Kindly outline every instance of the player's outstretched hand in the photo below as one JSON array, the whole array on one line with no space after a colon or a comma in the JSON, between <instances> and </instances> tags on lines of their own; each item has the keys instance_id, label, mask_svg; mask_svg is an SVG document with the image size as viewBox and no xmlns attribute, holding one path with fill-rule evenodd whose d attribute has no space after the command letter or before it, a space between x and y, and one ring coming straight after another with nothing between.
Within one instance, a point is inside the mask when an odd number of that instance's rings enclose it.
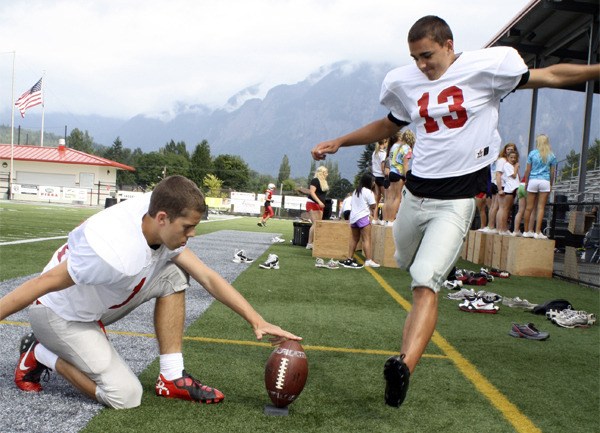
<instances>
[{"instance_id":1,"label":"player's outstretched hand","mask_svg":"<svg viewBox=\"0 0 600 433\"><path fill-rule=\"evenodd\" d=\"M282 329L278 326L270 323L263 320L259 325L255 327L254 332L258 340L261 340L265 335L269 335L273 337L268 340L275 345L280 343L286 339L299 341L303 339L302 338Z\"/></svg>"},{"instance_id":2,"label":"player's outstretched hand","mask_svg":"<svg viewBox=\"0 0 600 433\"><path fill-rule=\"evenodd\" d=\"M311 151L313 159L317 160L321 160L325 159L327 154L331 154L336 153L340 146L340 142L333 140L322 142L316 145Z\"/></svg>"}]
</instances>

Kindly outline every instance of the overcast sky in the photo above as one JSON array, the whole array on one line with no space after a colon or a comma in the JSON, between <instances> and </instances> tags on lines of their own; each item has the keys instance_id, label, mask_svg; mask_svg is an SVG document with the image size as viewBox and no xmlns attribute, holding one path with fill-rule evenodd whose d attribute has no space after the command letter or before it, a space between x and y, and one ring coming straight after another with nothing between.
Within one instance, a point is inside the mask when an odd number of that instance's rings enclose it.
<instances>
[{"instance_id":1,"label":"overcast sky","mask_svg":"<svg viewBox=\"0 0 600 433\"><path fill-rule=\"evenodd\" d=\"M153 114L172 110L177 102L217 107L225 105L229 98L246 87L260 84L265 91L278 84L291 84L301 81L321 66L343 60L385 62L400 65L410 62L406 41L407 31L417 18L431 13L443 17L452 27L457 51L481 48L531 1L527 0L418 0L23 0L0 0L0 114L10 108L13 56L15 51L14 95L16 99L45 73L45 111L78 114L97 114L125 119L140 113ZM0 119L0 123L8 124L11 119Z\"/></svg>"}]
</instances>

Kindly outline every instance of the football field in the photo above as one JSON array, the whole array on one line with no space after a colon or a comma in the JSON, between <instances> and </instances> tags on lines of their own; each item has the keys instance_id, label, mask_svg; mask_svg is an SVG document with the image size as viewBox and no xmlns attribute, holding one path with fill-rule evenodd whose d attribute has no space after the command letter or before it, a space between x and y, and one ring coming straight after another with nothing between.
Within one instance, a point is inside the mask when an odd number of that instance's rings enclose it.
<instances>
[{"instance_id":1,"label":"football field","mask_svg":"<svg viewBox=\"0 0 600 433\"><path fill-rule=\"evenodd\" d=\"M403 323L410 308L410 276L404 271L390 268L340 269L317 268L309 250L291 244L292 221L272 220L267 228L258 228L254 217L203 223L190 245L209 265L225 275L266 319L302 336L310 368L306 387L285 417L266 417L262 410L270 401L264 387L264 365L272 349L266 342L257 342L245 321L207 295L197 284L188 291L188 319L184 345L185 369L225 394L225 402L215 406L202 406L183 401L167 400L154 396L154 384L158 372L157 351L153 333L151 304L138 309L132 318L113 324L109 332L111 340L140 376L145 391L141 407L122 411L105 409L74 391L54 373L41 394L33 395L18 391L12 381L20 336L28 332L27 313L18 313L0 323L0 392L1 408L0 427L1 432L49 431L56 432L139 432L143 431L276 432L594 432L599 430L600 386L599 325L590 328L562 329L550 323L545 317L501 305L497 315L460 312L457 301L446 300L447 291L440 293L438 328L411 380L407 398L399 410L385 406L383 399L384 382L382 372L384 361L399 349ZM39 271L63 239L7 245L15 240L66 235L70 222L58 228L59 213L73 211L55 206L52 219L46 218L19 233L19 226L36 207L0 203L0 260L1 294L8 292L26 276ZM557 298L567 299L578 309L599 314L599 291L552 279L513 277L488 284L485 290L538 303ZM551 334L547 341L529 341L508 336L511 323L532 323ZM243 248L258 260L251 264L232 264L234 248ZM270 252L280 256L280 270L263 270L257 266ZM273 245L269 239L279 233L287 242ZM460 262L459 267L478 269L472 263ZM13 264L6 270L5 259Z\"/></svg>"}]
</instances>

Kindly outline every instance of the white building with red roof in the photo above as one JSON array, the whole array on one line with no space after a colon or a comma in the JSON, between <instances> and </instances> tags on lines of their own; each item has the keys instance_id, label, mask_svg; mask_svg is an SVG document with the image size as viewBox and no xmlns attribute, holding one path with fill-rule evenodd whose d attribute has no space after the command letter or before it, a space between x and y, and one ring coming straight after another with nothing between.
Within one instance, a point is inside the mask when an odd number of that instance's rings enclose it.
<instances>
[{"instance_id":1,"label":"white building with red roof","mask_svg":"<svg viewBox=\"0 0 600 433\"><path fill-rule=\"evenodd\" d=\"M116 197L116 178L117 170L136 171L133 167L93 155L69 148L63 145L56 147L44 147L29 145L20 145L0 144L0 198L17 200L96 205L104 204L106 198ZM12 179L9 180L12 161Z\"/></svg>"}]
</instances>

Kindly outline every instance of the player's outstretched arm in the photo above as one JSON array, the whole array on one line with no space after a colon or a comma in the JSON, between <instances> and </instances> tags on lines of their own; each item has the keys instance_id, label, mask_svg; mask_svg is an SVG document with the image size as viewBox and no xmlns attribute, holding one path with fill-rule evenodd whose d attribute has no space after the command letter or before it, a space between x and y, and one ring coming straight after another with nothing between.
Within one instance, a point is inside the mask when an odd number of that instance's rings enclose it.
<instances>
[{"instance_id":1,"label":"player's outstretched arm","mask_svg":"<svg viewBox=\"0 0 600 433\"><path fill-rule=\"evenodd\" d=\"M42 296L53 291L57 291L75 285L67 270L67 261L64 261L52 269L38 276L27 281L0 299L0 321L15 313L22 310Z\"/></svg>"},{"instance_id":2,"label":"player's outstretched arm","mask_svg":"<svg viewBox=\"0 0 600 433\"><path fill-rule=\"evenodd\" d=\"M592 80L600 80L600 64L587 65L567 64L557 64L544 68L530 70L530 76L528 82L520 88L560 87L565 86L570 86Z\"/></svg>"},{"instance_id":3,"label":"player's outstretched arm","mask_svg":"<svg viewBox=\"0 0 600 433\"><path fill-rule=\"evenodd\" d=\"M190 274L190 276L203 286L213 297L230 308L246 320L252 327L257 339L262 339L263 336L267 334L282 338L296 340L301 340L301 338L270 323L264 320L241 294L237 290L215 271L202 262L189 248L185 248L182 253L172 259L177 264Z\"/></svg>"},{"instance_id":4,"label":"player's outstretched arm","mask_svg":"<svg viewBox=\"0 0 600 433\"><path fill-rule=\"evenodd\" d=\"M327 154L335 154L340 147L369 144L391 136L401 128L386 117L364 126L350 133L332 140L325 141L318 144L311 151L312 157L316 160L324 160Z\"/></svg>"}]
</instances>

